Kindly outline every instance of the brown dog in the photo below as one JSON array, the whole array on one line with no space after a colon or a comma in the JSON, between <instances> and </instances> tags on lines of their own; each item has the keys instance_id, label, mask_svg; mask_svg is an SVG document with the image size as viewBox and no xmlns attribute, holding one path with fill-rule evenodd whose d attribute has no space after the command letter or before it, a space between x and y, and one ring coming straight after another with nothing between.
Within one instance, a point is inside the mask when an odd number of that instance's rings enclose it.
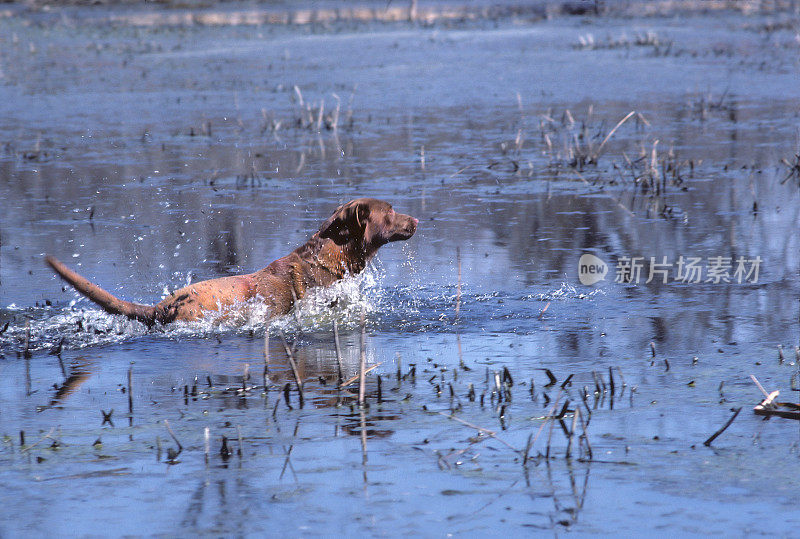
<instances>
[{"instance_id":1,"label":"brown dog","mask_svg":"<svg viewBox=\"0 0 800 539\"><path fill-rule=\"evenodd\" d=\"M273 317L289 312L296 300L304 297L309 289L320 286L327 286L347 275L361 272L380 247L390 242L409 239L415 232L418 220L408 215L396 213L387 202L369 198L361 198L340 206L309 240L290 254L273 262L263 269L251 274L225 277L195 283L174 292L155 306L141 305L121 300L71 270L52 256L47 256L46 261L62 278L109 313L123 315L151 326L157 322L164 324L177 320L190 321L202 318L207 311L223 311L245 301L258 298L270 306Z\"/></svg>"}]
</instances>

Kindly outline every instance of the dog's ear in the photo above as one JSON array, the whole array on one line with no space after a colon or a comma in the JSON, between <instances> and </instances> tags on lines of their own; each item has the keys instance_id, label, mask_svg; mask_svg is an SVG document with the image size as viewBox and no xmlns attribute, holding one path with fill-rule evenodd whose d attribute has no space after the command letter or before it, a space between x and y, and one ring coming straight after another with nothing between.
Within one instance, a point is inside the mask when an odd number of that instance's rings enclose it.
<instances>
[{"instance_id":1,"label":"dog's ear","mask_svg":"<svg viewBox=\"0 0 800 539\"><path fill-rule=\"evenodd\" d=\"M319 231L319 237L332 239L337 245L342 245L346 243L350 240L350 234L349 230L340 217L338 209L333 215L324 222Z\"/></svg>"},{"instance_id":2,"label":"dog's ear","mask_svg":"<svg viewBox=\"0 0 800 539\"><path fill-rule=\"evenodd\" d=\"M319 231L320 238L330 238L338 245L343 245L355 238L363 236L369 214L369 208L367 204L352 201L336 209L330 218L324 222Z\"/></svg>"}]
</instances>

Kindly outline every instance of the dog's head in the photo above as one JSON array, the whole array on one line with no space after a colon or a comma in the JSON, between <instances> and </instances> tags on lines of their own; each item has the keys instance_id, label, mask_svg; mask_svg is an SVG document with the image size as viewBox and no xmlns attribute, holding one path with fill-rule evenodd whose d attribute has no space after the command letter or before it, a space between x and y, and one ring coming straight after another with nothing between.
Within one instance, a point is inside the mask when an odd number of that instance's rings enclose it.
<instances>
[{"instance_id":1,"label":"dog's head","mask_svg":"<svg viewBox=\"0 0 800 539\"><path fill-rule=\"evenodd\" d=\"M384 201L368 198L361 198L349 202L337 208L331 217L323 223L318 234L322 238L329 238L341 246L351 242L362 246L368 251L375 250L386 243L408 239L415 233L418 220L411 216L395 212L390 204Z\"/></svg>"}]
</instances>

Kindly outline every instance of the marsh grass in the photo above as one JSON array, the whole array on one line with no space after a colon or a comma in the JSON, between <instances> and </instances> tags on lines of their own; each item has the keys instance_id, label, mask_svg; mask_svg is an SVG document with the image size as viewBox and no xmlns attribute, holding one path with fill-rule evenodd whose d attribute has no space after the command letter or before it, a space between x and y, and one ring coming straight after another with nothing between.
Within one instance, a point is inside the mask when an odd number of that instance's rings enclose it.
<instances>
[{"instance_id":1,"label":"marsh grass","mask_svg":"<svg viewBox=\"0 0 800 539\"><path fill-rule=\"evenodd\" d=\"M672 51L674 41L660 38L656 32L650 31L645 32L637 32L631 37L624 33L620 36L616 38L609 35L602 39L597 39L590 33L579 36L578 43L573 44L573 48L577 50L629 50L633 48L647 48L651 49L652 54L656 56L668 56Z\"/></svg>"},{"instance_id":2,"label":"marsh grass","mask_svg":"<svg viewBox=\"0 0 800 539\"><path fill-rule=\"evenodd\" d=\"M590 106L585 119L577 121L569 109L565 110L561 115L559 120L555 120L552 114L548 113L541 116L539 124L540 135L545 148L544 153L548 158L552 166L564 166L580 171L592 166L596 167L608 143L621 127L632 118L636 119L637 127L641 123L649 125L642 115L635 111L631 111L608 130L604 121L597 124L592 121L593 109Z\"/></svg>"}]
</instances>

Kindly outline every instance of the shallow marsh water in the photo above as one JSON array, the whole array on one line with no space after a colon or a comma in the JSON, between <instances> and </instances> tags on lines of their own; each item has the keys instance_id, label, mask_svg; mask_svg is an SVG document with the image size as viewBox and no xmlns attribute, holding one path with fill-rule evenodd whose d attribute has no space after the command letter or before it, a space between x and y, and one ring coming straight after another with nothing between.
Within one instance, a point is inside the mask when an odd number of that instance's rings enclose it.
<instances>
[{"instance_id":1,"label":"shallow marsh water","mask_svg":"<svg viewBox=\"0 0 800 539\"><path fill-rule=\"evenodd\" d=\"M761 421L750 410L762 397L748 375L790 400L800 317L799 181L783 163L799 152L798 21L795 13L690 15L661 18L572 17L543 20L512 18L422 25L373 23L291 26L100 26L81 8L62 18L31 13L0 19L0 198L0 405L1 535L88 534L265 533L478 534L573 530L582 533L791 534L800 522L794 507L800 432L791 420ZM297 313L270 323L268 388L263 383L265 322L254 307L241 325L206 323L155 330L107 316L54 278L41 260L49 252L117 295L146 303L189 281L258 269L303 242L339 203L364 195L384 198L421 221L410 242L385 246L368 272L306 301ZM614 283L614 263L624 256L762 258L757 283ZM380 364L368 379L369 409L360 414L351 394L337 407L334 319L341 329L344 376L359 369L361 311L366 312L365 352L369 364ZM579 395L588 387L590 460L574 440L571 460L560 425L542 421L557 401L588 412ZM279 331L286 331L307 386L305 406L282 392L291 375ZM577 261L591 252L612 266L605 281L591 287L579 284ZM583 146L594 148L631 109L638 112L610 137L596 164L572 165ZM539 430L527 468L508 446L448 417L451 413L521 450ZM497 404L493 379L505 366L513 378L512 401ZM668 178L661 186L633 182L653 161ZM743 412L709 449L701 444L741 406ZM608 387L595 397L594 370ZM234 455L220 455L223 435ZM165 419L184 449L170 460L177 447ZM29 327L31 358L23 357ZM134 384L129 414L128 371ZM559 379L550 388L545 368ZM204 429L211 434L206 461Z\"/></svg>"}]
</instances>

